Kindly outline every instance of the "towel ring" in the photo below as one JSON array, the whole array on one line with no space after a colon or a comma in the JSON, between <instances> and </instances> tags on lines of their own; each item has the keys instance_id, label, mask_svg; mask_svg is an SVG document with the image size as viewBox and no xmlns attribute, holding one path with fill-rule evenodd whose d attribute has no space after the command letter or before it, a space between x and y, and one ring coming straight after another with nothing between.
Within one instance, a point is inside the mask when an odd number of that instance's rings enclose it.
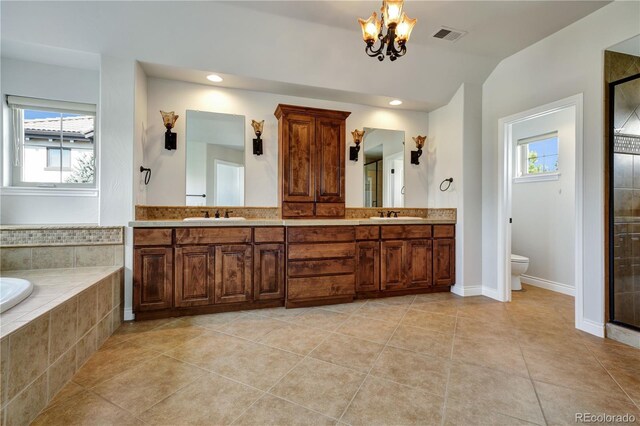
<instances>
[{"instance_id":1,"label":"towel ring","mask_svg":"<svg viewBox=\"0 0 640 426\"><path fill-rule=\"evenodd\" d=\"M452 177L442 181L439 188L440 188L440 191L444 192L448 190L450 187L453 181L453 179ZM448 183L444 189L443 190L443 186L447 181Z\"/></svg>"}]
</instances>

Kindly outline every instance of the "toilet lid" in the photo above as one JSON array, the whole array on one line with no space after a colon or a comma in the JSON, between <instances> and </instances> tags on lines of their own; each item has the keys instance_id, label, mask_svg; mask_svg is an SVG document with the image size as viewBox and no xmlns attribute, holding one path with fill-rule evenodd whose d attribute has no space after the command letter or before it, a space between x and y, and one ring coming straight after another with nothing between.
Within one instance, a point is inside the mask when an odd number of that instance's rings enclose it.
<instances>
[{"instance_id":1,"label":"toilet lid","mask_svg":"<svg viewBox=\"0 0 640 426\"><path fill-rule=\"evenodd\" d=\"M529 262L529 258L526 257L513 254L511 256L511 260L512 262L523 263Z\"/></svg>"}]
</instances>

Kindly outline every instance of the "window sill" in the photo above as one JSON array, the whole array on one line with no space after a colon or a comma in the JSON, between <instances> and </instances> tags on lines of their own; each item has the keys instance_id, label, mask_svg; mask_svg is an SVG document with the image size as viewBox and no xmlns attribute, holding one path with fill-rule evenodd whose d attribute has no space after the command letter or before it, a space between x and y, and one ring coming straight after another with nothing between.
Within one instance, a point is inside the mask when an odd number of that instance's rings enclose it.
<instances>
[{"instance_id":1,"label":"window sill","mask_svg":"<svg viewBox=\"0 0 640 426\"><path fill-rule=\"evenodd\" d=\"M2 195L15 196L41 196L64 197L97 197L99 192L97 188L51 188L29 187L2 187L0 191Z\"/></svg>"},{"instance_id":2,"label":"window sill","mask_svg":"<svg viewBox=\"0 0 640 426\"><path fill-rule=\"evenodd\" d=\"M530 183L534 182L553 181L559 180L560 176L560 173L546 173L544 174L531 175L521 176L513 179L513 183Z\"/></svg>"}]
</instances>

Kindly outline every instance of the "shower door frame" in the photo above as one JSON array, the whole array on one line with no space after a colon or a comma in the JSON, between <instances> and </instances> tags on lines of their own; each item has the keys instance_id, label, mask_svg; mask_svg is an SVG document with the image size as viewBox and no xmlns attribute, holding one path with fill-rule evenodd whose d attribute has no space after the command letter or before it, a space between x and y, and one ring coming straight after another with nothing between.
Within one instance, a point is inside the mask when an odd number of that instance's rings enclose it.
<instances>
[{"instance_id":1,"label":"shower door frame","mask_svg":"<svg viewBox=\"0 0 640 426\"><path fill-rule=\"evenodd\" d=\"M638 79L640 78L640 73L639 73L608 83L608 103L607 107L608 115L607 123L608 141L607 153L608 169L607 177L608 183L607 188L608 194L607 198L608 204L606 211L608 217L607 221L608 231L607 253L608 263L608 275L606 295L608 299L607 304L608 312L607 319L610 323L636 331L640 331L640 327L615 320L614 315L614 287L615 283L614 246L613 242L615 234L614 222L615 218L614 211L614 142L615 134L614 130L615 96L615 87L621 84Z\"/></svg>"}]
</instances>

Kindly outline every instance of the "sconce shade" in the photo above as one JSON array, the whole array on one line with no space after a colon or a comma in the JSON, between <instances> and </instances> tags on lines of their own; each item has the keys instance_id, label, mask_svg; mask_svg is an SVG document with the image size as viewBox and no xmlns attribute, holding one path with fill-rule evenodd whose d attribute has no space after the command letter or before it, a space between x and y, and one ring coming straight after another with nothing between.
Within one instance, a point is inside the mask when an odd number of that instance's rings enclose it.
<instances>
[{"instance_id":1,"label":"sconce shade","mask_svg":"<svg viewBox=\"0 0 640 426\"><path fill-rule=\"evenodd\" d=\"M265 120L263 120L259 122L255 120L252 120L251 124L255 133L257 136L261 135L263 131L264 121Z\"/></svg>"},{"instance_id":2,"label":"sconce shade","mask_svg":"<svg viewBox=\"0 0 640 426\"><path fill-rule=\"evenodd\" d=\"M358 156L362 140L365 133L364 129L360 131L356 129L351 132L355 146L350 148L349 153L350 161L358 161Z\"/></svg>"},{"instance_id":3,"label":"sconce shade","mask_svg":"<svg viewBox=\"0 0 640 426\"><path fill-rule=\"evenodd\" d=\"M252 120L251 125L257 137L253 139L253 154L258 156L263 154L263 142L261 138L262 131L263 133L264 120L260 121Z\"/></svg>"},{"instance_id":4,"label":"sconce shade","mask_svg":"<svg viewBox=\"0 0 640 426\"><path fill-rule=\"evenodd\" d=\"M417 150L412 150L410 154L411 154L411 158L410 160L411 164L414 164L419 165L419 159L422 154L422 148L424 147L426 139L426 136L422 136L418 135L419 136L413 137L413 139L417 148Z\"/></svg>"},{"instance_id":5,"label":"sconce shade","mask_svg":"<svg viewBox=\"0 0 640 426\"><path fill-rule=\"evenodd\" d=\"M172 129L174 127L175 123L179 117L179 115L176 115L174 111L167 112L160 110L161 115L163 119L164 126L168 129Z\"/></svg>"},{"instance_id":6,"label":"sconce shade","mask_svg":"<svg viewBox=\"0 0 640 426\"><path fill-rule=\"evenodd\" d=\"M369 19L365 20L359 18L358 20L361 26L363 39L366 42L373 42L377 39L381 29L381 21L377 17L376 12L373 12Z\"/></svg>"},{"instance_id":7,"label":"sconce shade","mask_svg":"<svg viewBox=\"0 0 640 426\"><path fill-rule=\"evenodd\" d=\"M408 42L412 31L418 19L413 19L408 17L404 12L402 18L396 29L396 33L398 41L404 43Z\"/></svg>"}]
</instances>

